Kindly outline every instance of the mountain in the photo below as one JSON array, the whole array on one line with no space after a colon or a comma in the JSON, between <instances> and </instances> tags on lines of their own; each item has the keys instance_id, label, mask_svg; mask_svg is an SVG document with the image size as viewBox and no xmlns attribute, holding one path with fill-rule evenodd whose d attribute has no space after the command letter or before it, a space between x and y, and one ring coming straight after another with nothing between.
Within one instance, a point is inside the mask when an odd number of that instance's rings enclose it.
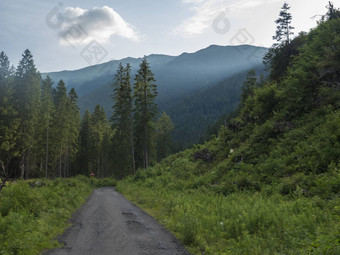
<instances>
[{"instance_id":1,"label":"mountain","mask_svg":"<svg viewBox=\"0 0 340 255\"><path fill-rule=\"evenodd\" d=\"M258 84L252 83L242 96L242 104L232 118L229 115L227 122L219 128L219 133L208 142L170 156L154 166L140 171L117 184L116 188L133 202L145 209L185 244L191 254L340 254L340 71L340 9L337 17L331 20L319 22L319 26L308 33L301 33L290 42L284 42L276 48L272 60L270 78ZM280 77L273 79L272 73L280 73Z\"/></svg>"},{"instance_id":2,"label":"mountain","mask_svg":"<svg viewBox=\"0 0 340 255\"><path fill-rule=\"evenodd\" d=\"M266 48L247 45L235 46L222 46L213 45L193 53L184 53L178 56L172 56L156 54L147 56L148 61L155 76L158 92L157 102L160 112L164 111L169 113L175 125L174 136L175 140L182 143L184 136L184 144L197 142L204 133L208 124L217 120L221 115L226 114L237 104L242 82L241 76L245 77L244 73L253 68L261 68L263 55L267 50ZM130 57L72 71L63 71L43 74L44 77L48 75L56 82L63 78L68 88L75 87L79 97L79 106L83 114L86 109L93 110L96 104L101 104L109 117L112 112L112 101L110 97L112 90L111 86L113 78L119 63L131 65L132 78L138 69L142 58L134 58ZM236 85L235 80L231 83L227 81L230 77L243 72ZM215 102L212 97L207 101L204 96L219 94L219 102ZM189 129L185 127L193 121L197 124L190 128L191 136L188 136ZM203 104L211 110L198 112ZM189 104L191 109L186 108L186 114L181 114L185 109L180 107ZM213 108L206 103L214 104ZM201 124L200 119L205 120Z\"/></svg>"}]
</instances>

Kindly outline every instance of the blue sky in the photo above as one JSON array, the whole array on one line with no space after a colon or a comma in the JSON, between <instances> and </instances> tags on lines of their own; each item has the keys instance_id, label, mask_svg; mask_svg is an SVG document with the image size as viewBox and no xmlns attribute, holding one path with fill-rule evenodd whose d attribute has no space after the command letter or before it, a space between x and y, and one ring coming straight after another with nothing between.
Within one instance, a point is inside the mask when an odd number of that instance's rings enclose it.
<instances>
[{"instance_id":1,"label":"blue sky","mask_svg":"<svg viewBox=\"0 0 340 255\"><path fill-rule=\"evenodd\" d=\"M0 0L0 51L4 51L9 57L12 64L17 65L23 51L27 48L33 53L37 68L42 72L77 69L90 65L128 57L140 57L154 53L159 54L178 55L184 52L194 52L212 44L225 45L249 44L268 47L273 43L272 39L276 26L274 22L277 18L284 1L280 0L130 0L119 1L115 0L58 0ZM328 0L290 0L291 11L293 18L292 24L295 28L295 33L306 31L315 26L319 17L311 18L325 13Z\"/></svg>"}]
</instances>

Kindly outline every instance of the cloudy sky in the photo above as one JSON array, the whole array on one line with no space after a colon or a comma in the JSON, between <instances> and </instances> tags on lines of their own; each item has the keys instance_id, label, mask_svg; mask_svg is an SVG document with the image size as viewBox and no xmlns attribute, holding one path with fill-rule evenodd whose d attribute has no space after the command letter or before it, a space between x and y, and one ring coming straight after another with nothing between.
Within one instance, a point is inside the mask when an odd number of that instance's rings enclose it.
<instances>
[{"instance_id":1,"label":"cloudy sky","mask_svg":"<svg viewBox=\"0 0 340 255\"><path fill-rule=\"evenodd\" d=\"M194 52L212 44L225 45L249 44L268 47L272 45L276 26L274 22L277 18L284 1L280 0L130 0L119 1L115 0L21 0L0 0L0 51L4 51L9 57L12 64L17 65L23 51L27 48L33 53L36 65L41 72L78 69L86 66L126 57L139 57L154 53L159 54L178 55L184 52ZM292 24L295 28L295 33L302 31L308 31L315 26L321 15L325 13L328 0L288 0L293 18Z\"/></svg>"}]
</instances>

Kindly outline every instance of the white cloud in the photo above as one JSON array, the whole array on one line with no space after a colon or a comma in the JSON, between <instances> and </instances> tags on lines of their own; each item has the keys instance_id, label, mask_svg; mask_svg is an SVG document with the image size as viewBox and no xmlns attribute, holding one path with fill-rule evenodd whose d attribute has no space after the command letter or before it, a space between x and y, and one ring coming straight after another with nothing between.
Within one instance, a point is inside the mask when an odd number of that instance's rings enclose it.
<instances>
[{"instance_id":1,"label":"white cloud","mask_svg":"<svg viewBox=\"0 0 340 255\"><path fill-rule=\"evenodd\" d=\"M94 39L100 43L105 43L114 35L128 39L137 42L139 41L139 35L132 26L128 23L114 10L107 6L100 8L96 7L92 9L88 10L77 7L78 8L69 7L64 10L63 17L64 21L59 31L60 43L63 45L73 45L71 46L87 44Z\"/></svg>"},{"instance_id":2,"label":"white cloud","mask_svg":"<svg viewBox=\"0 0 340 255\"><path fill-rule=\"evenodd\" d=\"M249 8L253 8L267 3L271 3L277 1L282 1L280 0L182 0L182 3L185 4L190 5L190 10L194 12L193 16L185 20L178 26L174 29L173 34L185 37L192 37L204 33L211 25L215 18L219 16L222 12L226 12L226 16L235 14L245 9Z\"/></svg>"}]
</instances>

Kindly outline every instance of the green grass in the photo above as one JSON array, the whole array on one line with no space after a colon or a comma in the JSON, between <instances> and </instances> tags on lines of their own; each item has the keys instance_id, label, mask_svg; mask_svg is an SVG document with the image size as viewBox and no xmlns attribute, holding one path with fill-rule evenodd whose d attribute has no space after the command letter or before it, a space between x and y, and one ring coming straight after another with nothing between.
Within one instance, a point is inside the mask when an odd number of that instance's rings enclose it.
<instances>
[{"instance_id":1,"label":"green grass","mask_svg":"<svg viewBox=\"0 0 340 255\"><path fill-rule=\"evenodd\" d=\"M339 198L327 203L317 197L307 198L297 193L293 199L278 194L272 195L267 195L262 192L249 193L245 192L237 192L228 196L218 195L210 191L194 190L178 191L157 187L147 187L143 184L137 184L128 180L120 182L116 188L128 198L144 209L157 219L187 246L188 250L194 254L245 254L340 254L340 249Z\"/></svg>"},{"instance_id":2,"label":"green grass","mask_svg":"<svg viewBox=\"0 0 340 255\"><path fill-rule=\"evenodd\" d=\"M0 192L0 254L12 255L23 254L27 255L34 254L39 254L42 250L55 248L61 246L56 240L56 237L64 231L70 224L68 220L71 216L86 200L88 196L95 187L114 185L114 180L108 179L99 180L95 179L91 180L83 176L79 176L74 178L49 180L44 179L25 181L19 181L8 185Z\"/></svg>"}]
</instances>

